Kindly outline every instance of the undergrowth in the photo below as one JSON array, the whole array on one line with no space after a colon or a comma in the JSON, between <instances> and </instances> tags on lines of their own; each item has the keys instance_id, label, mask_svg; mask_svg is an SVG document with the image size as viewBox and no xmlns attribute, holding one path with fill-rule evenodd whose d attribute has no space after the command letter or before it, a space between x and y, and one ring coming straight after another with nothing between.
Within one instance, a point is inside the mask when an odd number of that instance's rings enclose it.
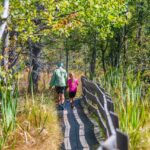
<instances>
[{"instance_id":1,"label":"undergrowth","mask_svg":"<svg viewBox=\"0 0 150 150\"><path fill-rule=\"evenodd\" d=\"M55 102L50 99L50 95L48 94L39 94L34 96L35 97L26 95L25 97L20 97L20 102L18 107L19 113L17 113L16 122L16 129L12 132L10 134L6 144L5 145L3 149L13 150L27 150L25 149L40 150L44 149L47 150L57 150L60 148L62 141L62 136L58 118L57 112L55 109Z\"/></svg>"},{"instance_id":2,"label":"undergrowth","mask_svg":"<svg viewBox=\"0 0 150 150\"><path fill-rule=\"evenodd\" d=\"M150 140L150 113L149 115L150 103L149 99L150 93L150 88L145 89L145 83L142 81L141 72L135 73L131 69L127 69L126 77L125 75L124 77L123 70L124 69L116 69L114 68L107 72L107 73L105 77L100 80L101 83L105 88L111 95L114 103L115 105L115 112L118 114L119 118L120 127L123 131L129 135L129 147L134 150L137 149L149 149L150 145L149 146Z\"/></svg>"}]
</instances>

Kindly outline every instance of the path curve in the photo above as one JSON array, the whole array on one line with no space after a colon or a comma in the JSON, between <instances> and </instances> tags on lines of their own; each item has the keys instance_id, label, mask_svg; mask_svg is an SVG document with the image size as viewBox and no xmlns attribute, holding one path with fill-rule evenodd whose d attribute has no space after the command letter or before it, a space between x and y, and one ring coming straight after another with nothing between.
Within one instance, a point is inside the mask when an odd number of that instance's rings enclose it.
<instances>
[{"instance_id":1,"label":"path curve","mask_svg":"<svg viewBox=\"0 0 150 150\"><path fill-rule=\"evenodd\" d=\"M74 109L71 109L69 101L66 101L65 104L65 110L63 111L61 111L62 121L62 125L61 123L63 133L64 135L64 142L63 142L61 150L93 150L97 149L98 145L98 143L94 134L94 126L84 112L82 106L81 108L80 100L76 100Z\"/></svg>"}]
</instances>

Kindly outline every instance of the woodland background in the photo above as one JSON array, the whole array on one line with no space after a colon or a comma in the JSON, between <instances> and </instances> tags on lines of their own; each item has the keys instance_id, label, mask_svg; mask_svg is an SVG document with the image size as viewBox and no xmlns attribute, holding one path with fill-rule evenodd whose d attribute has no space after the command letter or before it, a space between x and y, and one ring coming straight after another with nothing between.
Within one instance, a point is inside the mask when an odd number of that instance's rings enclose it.
<instances>
[{"instance_id":1,"label":"woodland background","mask_svg":"<svg viewBox=\"0 0 150 150\"><path fill-rule=\"evenodd\" d=\"M21 143L25 143L24 145L34 149L41 142L35 139L45 138L44 142L50 141L49 138L56 139L53 143L55 143L53 149L57 149L60 145L62 136L59 127L58 118L56 113L50 116L49 111L53 111L55 108L53 93L48 90L51 73L54 69L57 62L64 62L67 72L73 71L79 79L81 75L86 75L89 79L99 83L109 92L116 104L116 110L119 115L121 129L129 135L130 139L130 149L148 149L150 141L149 137L150 133L150 114L149 116L150 100L149 98L150 94L150 0L55 0L1 0L0 3L0 37L1 41L0 46L0 88L1 110L1 135L0 142L1 148L11 149L13 147L17 148ZM52 138L52 131L50 130L50 122L57 124L55 132L57 137ZM44 108L46 114L42 114ZM15 137L15 141L11 140ZM38 135L35 133L42 133Z\"/></svg>"}]
</instances>

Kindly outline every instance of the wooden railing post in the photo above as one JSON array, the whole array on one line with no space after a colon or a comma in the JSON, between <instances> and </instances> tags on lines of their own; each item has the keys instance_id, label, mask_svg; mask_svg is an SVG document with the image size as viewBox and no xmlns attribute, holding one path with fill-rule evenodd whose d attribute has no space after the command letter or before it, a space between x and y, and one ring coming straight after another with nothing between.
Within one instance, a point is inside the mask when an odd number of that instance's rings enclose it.
<instances>
[{"instance_id":1,"label":"wooden railing post","mask_svg":"<svg viewBox=\"0 0 150 150\"><path fill-rule=\"evenodd\" d=\"M128 150L128 136L120 131L119 128L119 120L117 114L114 113L114 106L113 102L109 96L109 94L107 93L105 93L105 91L100 85L95 83L91 81L88 81L87 78L83 77L81 78L83 95L83 100L85 103L96 116L98 117L99 123L101 126L107 138L106 141L103 142L99 148L99 150L117 150L115 149L124 150Z\"/></svg>"}]
</instances>

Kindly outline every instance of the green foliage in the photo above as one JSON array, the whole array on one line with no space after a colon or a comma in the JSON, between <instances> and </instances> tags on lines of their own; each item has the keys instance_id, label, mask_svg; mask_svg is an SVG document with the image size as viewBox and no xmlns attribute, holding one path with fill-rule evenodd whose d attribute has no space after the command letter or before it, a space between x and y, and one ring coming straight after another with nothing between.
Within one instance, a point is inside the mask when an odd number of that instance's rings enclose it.
<instances>
[{"instance_id":1,"label":"green foliage","mask_svg":"<svg viewBox=\"0 0 150 150\"><path fill-rule=\"evenodd\" d=\"M17 34L16 38L10 46L10 49L17 53L21 53L18 62L27 61L28 57L30 57L27 50L29 49L27 42L29 38L34 42L38 41L43 44L42 52L44 57L42 60L44 62L44 66L49 63L52 64L58 61L65 61L65 56L66 50L69 51L69 62L72 62L69 65L71 69L75 66L79 69L87 71L93 62L96 66L97 72L92 73L97 76L102 76L102 66L106 73L105 80L102 80L108 91L113 95L116 100L116 109L119 115L121 121L120 124L122 129L130 135L130 144L133 148L137 148L145 136L141 131L146 121L147 121L145 117L147 115L149 104L148 99L150 94L149 79L146 74L146 83L142 82L141 78L145 79L145 72L149 69L150 59L150 53L149 49L150 45L150 5L149 0L127 0L123 1L117 0L63 0L59 1L51 0L10 0L9 11L9 18L7 19L8 27L10 34L15 31ZM17 91L13 91L14 81L18 80L12 76L12 72L5 71L0 68L1 81L0 89L1 93L3 118L2 123L4 132L7 136L7 132L15 127L15 121L17 101ZM32 108L32 113L35 125L39 128L43 125L36 120L41 120L41 111L40 109L37 115L38 108ZM3 12L2 1L0 1L0 14ZM93 50L96 50L94 62L93 61ZM126 68L132 64L134 70ZM2 138L0 142L4 143L6 139ZM1 50L4 43L0 42ZM2 80L7 78L7 84ZM116 68L122 65L122 69ZM113 66L110 72L109 70L108 69ZM24 59L20 58L23 56Z\"/></svg>"},{"instance_id":2,"label":"green foliage","mask_svg":"<svg viewBox=\"0 0 150 150\"><path fill-rule=\"evenodd\" d=\"M147 96L149 93L145 95L143 95L144 91L143 87L143 83L141 80L140 72L136 75L131 69L127 69L127 76L123 77L123 71L122 69L118 69L112 68L106 75L105 79L101 80L105 86L108 91L113 97L115 105L115 109L117 113L119 116L120 128L129 135L130 144L130 148L132 149L136 149L140 148L144 144L146 148L149 145L145 145L146 142L147 144L147 126L146 126L150 119L149 112L149 108L150 104ZM150 134L149 131L148 134Z\"/></svg>"},{"instance_id":3,"label":"green foliage","mask_svg":"<svg viewBox=\"0 0 150 150\"><path fill-rule=\"evenodd\" d=\"M28 0L21 1L17 0L10 0L10 16L8 21L9 25L9 31L15 31L19 33L19 38L22 42L27 40L29 36L32 40L37 41L41 35L47 36L53 32L66 33L64 34L68 35L68 31L74 29L74 27L78 27L82 25L86 25L87 27L94 28L99 32L101 38L105 38L111 34L111 26L119 27L123 25L126 21L125 15L123 14L126 10L125 2L116 1L112 0L107 2L103 0L98 1L90 0L87 1L83 0L79 1L75 1L71 0L71 1L64 0L60 1L48 0L41 1L43 0L28 1Z\"/></svg>"},{"instance_id":4,"label":"green foliage","mask_svg":"<svg viewBox=\"0 0 150 150\"><path fill-rule=\"evenodd\" d=\"M2 148L6 141L10 133L15 129L16 123L17 106L18 94L16 83L14 82L15 76L12 76L12 73L8 71L9 72L7 72L1 68L0 69L0 95L1 105L2 119L0 123L1 125L1 133L2 133L0 141L0 149Z\"/></svg>"},{"instance_id":5,"label":"green foliage","mask_svg":"<svg viewBox=\"0 0 150 150\"><path fill-rule=\"evenodd\" d=\"M59 1L58 2L53 0L47 0L41 1L43 0L29 1L28 0L22 1L18 1L11 0L10 3L10 19L9 26L10 30L14 30L18 32L19 34L19 38L22 42L26 41L29 37L34 41L35 41L39 40L41 36L47 36L53 32L66 33L67 35L68 30L72 29L76 24L73 19L77 16L74 14L72 8L71 3L65 0Z\"/></svg>"},{"instance_id":6,"label":"green foliage","mask_svg":"<svg viewBox=\"0 0 150 150\"><path fill-rule=\"evenodd\" d=\"M126 22L127 21L125 16L126 8L125 2L116 1L112 0L106 2L105 0L96 0L98 1L93 0L89 0L89 1L84 2L84 5L82 9L84 11L79 12L79 19L80 17L82 21L84 26L85 26L85 29L91 29L99 33L99 37L102 39L106 39L108 37L112 37L112 27L119 27L123 26ZM82 5L82 1L81 0L80 5Z\"/></svg>"}]
</instances>

